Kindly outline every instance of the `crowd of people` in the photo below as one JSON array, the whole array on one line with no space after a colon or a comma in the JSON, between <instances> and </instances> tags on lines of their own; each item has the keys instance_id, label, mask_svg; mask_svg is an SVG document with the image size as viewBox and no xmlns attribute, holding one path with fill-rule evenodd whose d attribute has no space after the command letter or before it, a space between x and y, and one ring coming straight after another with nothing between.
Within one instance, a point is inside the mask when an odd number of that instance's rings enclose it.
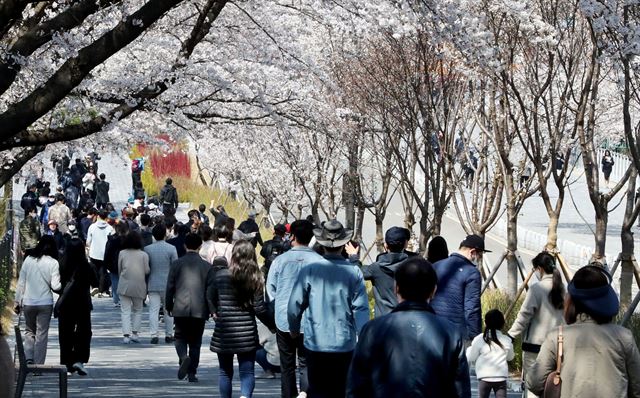
<instances>
[{"instance_id":1,"label":"crowd of people","mask_svg":"<svg viewBox=\"0 0 640 398\"><path fill-rule=\"evenodd\" d=\"M174 344L178 359L177 378L198 383L201 344L207 319L215 323L209 349L217 355L219 368L219 390L221 397L231 397L235 357L238 362L241 398L254 395L257 362L268 378L279 372L282 397L404 397L408 396L471 397L469 364L475 365L480 397L506 397L509 361L514 360L514 338L523 336L523 381L528 397L543 396L547 377L560 370L562 397L640 397L640 354L630 331L611 322L620 308L608 271L596 266L582 267L565 287L552 254L542 252L531 261L538 281L530 287L513 325L505 325L504 314L494 308L481 316L481 277L477 265L486 249L483 237L469 234L452 254L442 236L430 240L424 257L408 250L409 230L394 226L385 232L384 252L371 264L361 264L358 244L352 240L353 232L334 219L316 225L312 217L274 226L274 238L263 242L254 210L238 227L222 206L211 204L208 218L204 204L188 212L186 223L176 221L177 193L168 178L159 201L131 203L117 213L108 201L99 209L95 200L73 208L67 196L59 194L46 213L46 223L36 212L39 202L31 185L25 203L25 218L19 229L24 253L16 295L16 310L23 312L26 326L25 349L28 361L45 363L50 316L59 318L60 360L72 374L87 375L91 340L91 295L110 297L121 315L122 343L140 343L144 304L148 305L150 344L160 344L160 318L164 326L164 342ZM370 309L365 280L373 284L374 309ZM558 340L563 341L563 355L558 356ZM47 226L43 235L31 231ZM82 191L91 194L90 184Z\"/></svg>"}]
</instances>

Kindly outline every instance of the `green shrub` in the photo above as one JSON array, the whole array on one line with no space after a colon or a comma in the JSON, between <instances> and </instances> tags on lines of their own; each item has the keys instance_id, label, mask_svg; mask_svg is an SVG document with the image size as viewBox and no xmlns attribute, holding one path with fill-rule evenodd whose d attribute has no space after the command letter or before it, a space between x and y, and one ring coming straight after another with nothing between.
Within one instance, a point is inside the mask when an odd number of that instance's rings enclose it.
<instances>
[{"instance_id":1,"label":"green shrub","mask_svg":"<svg viewBox=\"0 0 640 398\"><path fill-rule=\"evenodd\" d=\"M500 310L506 318L504 334L509 329L515 320L518 312L523 302L525 293L523 293L511 312L507 317L507 311L513 301L506 292L496 289L488 289L482 296L481 301L483 321L484 326L484 316L489 310L496 309ZM513 342L514 346L515 356L514 360L510 362L509 367L510 371L517 373L521 373L522 360L521 337L519 337Z\"/></svg>"}]
</instances>

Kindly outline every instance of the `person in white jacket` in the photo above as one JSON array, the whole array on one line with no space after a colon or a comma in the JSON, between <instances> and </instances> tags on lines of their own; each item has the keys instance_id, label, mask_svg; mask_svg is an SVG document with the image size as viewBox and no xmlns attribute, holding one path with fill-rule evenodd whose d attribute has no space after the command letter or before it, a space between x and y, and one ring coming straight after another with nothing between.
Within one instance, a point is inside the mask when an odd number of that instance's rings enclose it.
<instances>
[{"instance_id":1,"label":"person in white jacket","mask_svg":"<svg viewBox=\"0 0 640 398\"><path fill-rule=\"evenodd\" d=\"M488 311L485 315L485 332L475 337L466 352L467 359L470 364L475 363L476 376L479 382L478 390L479 398L488 398L493 390L496 398L507 398L508 361L514 359L514 354L513 345L510 337L503 335L500 331L504 326L505 320L503 315L498 309Z\"/></svg>"},{"instance_id":2,"label":"person in white jacket","mask_svg":"<svg viewBox=\"0 0 640 398\"><path fill-rule=\"evenodd\" d=\"M44 364L47 350L49 326L54 304L52 291L59 291L61 287L59 268L59 264L57 260L58 252L56 243L52 236L45 235L41 237L37 246L28 252L27 256L22 265L16 290L15 305L16 312L23 311L26 325L24 344L26 358L28 363Z\"/></svg>"},{"instance_id":3,"label":"person in white jacket","mask_svg":"<svg viewBox=\"0 0 640 398\"><path fill-rule=\"evenodd\" d=\"M105 210L101 210L98 215L99 219L88 228L86 245L89 249L89 257L91 262L95 267L98 273L99 283L99 292L102 294L108 294L110 282L110 278L108 274L106 265L104 261L105 250L108 238L108 236L114 234L115 232L114 228L107 223L108 212Z\"/></svg>"}]
</instances>

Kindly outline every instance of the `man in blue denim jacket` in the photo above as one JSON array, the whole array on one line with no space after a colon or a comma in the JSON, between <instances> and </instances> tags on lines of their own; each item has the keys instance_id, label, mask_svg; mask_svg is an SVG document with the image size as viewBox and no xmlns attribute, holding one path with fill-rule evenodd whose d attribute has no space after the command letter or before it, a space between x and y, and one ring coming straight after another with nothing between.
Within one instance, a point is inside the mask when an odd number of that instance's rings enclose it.
<instances>
[{"instance_id":1,"label":"man in blue denim jacket","mask_svg":"<svg viewBox=\"0 0 640 398\"><path fill-rule=\"evenodd\" d=\"M287 311L289 302L293 287L298 278L301 271L310 264L322 261L324 258L308 247L313 235L313 224L306 220L297 220L290 225L292 249L276 257L271 266L266 285L267 294L270 300L274 304L275 320L277 328L276 336L280 355L281 375L281 398L298 398L298 391L296 383L296 357L298 358L300 369L300 391L306 393L308 389L308 383L306 375L306 368L305 351L303 343L303 335L291 337Z\"/></svg>"},{"instance_id":2,"label":"man in blue denim jacket","mask_svg":"<svg viewBox=\"0 0 640 398\"><path fill-rule=\"evenodd\" d=\"M369 309L362 271L340 255L344 246L351 238L353 232L344 228L340 222L332 220L324 223L322 228L313 230L317 242L325 249L324 260L309 265L303 268L293 288L288 305L288 317L290 333L295 337L299 333L303 312L306 317L304 325L304 345L307 350L306 358L309 384L308 397L313 398L317 397L338 398L344 397L346 392L346 378L353 351L356 345L357 334L369 319Z\"/></svg>"}]
</instances>

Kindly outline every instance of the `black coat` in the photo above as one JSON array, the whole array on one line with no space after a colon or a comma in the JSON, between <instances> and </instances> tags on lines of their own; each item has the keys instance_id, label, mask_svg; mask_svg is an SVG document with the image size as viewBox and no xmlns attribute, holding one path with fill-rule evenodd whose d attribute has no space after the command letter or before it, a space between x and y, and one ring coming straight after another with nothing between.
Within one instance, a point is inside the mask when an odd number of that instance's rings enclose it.
<instances>
[{"instance_id":1,"label":"black coat","mask_svg":"<svg viewBox=\"0 0 640 398\"><path fill-rule=\"evenodd\" d=\"M256 236L249 241L256 247L258 242L262 247L264 244L262 238L259 231L259 227L255 220L251 219L247 219L238 226L238 230L246 234L250 234L251 233L256 232Z\"/></svg>"},{"instance_id":2,"label":"black coat","mask_svg":"<svg viewBox=\"0 0 640 398\"><path fill-rule=\"evenodd\" d=\"M232 285L231 274L227 267L216 268L213 287L207 294L213 313L217 314L214 331L210 345L211 351L218 353L241 353L256 350L259 346L257 327L255 316L270 329L275 328L274 320L265 303L262 291L256 293L253 302L253 307L249 309L242 308L236 297L235 291Z\"/></svg>"},{"instance_id":3,"label":"black coat","mask_svg":"<svg viewBox=\"0 0 640 398\"><path fill-rule=\"evenodd\" d=\"M349 398L364 397L368 398L421 397L471 397L469 371L462 338L458 331L436 315L427 303L403 302L387 315L369 322L365 325L360 334L349 372L347 394Z\"/></svg>"},{"instance_id":4,"label":"black coat","mask_svg":"<svg viewBox=\"0 0 640 398\"><path fill-rule=\"evenodd\" d=\"M109 194L109 183L102 180L100 180L95 183L95 189L96 195L95 204L105 204L110 202Z\"/></svg>"},{"instance_id":5,"label":"black coat","mask_svg":"<svg viewBox=\"0 0 640 398\"><path fill-rule=\"evenodd\" d=\"M98 281L97 274L94 267L91 263L87 262L79 264L68 264L63 260L61 268L61 292L64 292L66 285L74 281L67 293L60 301L60 311L63 315L68 312L85 311L91 311L93 308L91 300L90 291L91 287L98 287Z\"/></svg>"},{"instance_id":6,"label":"black coat","mask_svg":"<svg viewBox=\"0 0 640 398\"><path fill-rule=\"evenodd\" d=\"M118 275L118 261L119 255L124 237L118 235L114 234L109 236L105 247L104 259L104 263L109 272Z\"/></svg>"}]
</instances>

